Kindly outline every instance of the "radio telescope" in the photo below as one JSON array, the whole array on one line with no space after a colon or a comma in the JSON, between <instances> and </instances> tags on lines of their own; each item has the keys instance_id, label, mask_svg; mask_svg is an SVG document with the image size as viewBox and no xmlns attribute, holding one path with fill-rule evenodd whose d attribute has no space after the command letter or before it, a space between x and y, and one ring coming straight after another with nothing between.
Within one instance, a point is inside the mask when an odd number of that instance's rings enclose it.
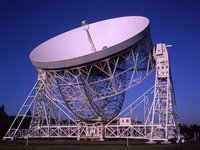
<instances>
[{"instance_id":1,"label":"radio telescope","mask_svg":"<svg viewBox=\"0 0 200 150\"><path fill-rule=\"evenodd\" d=\"M151 40L149 22L147 18L139 16L129 16L105 20L90 24L88 24L86 20L82 21L82 26L73 30L61 34L41 44L32 51L30 55L30 59L38 71L38 79L36 83L4 138L12 138L59 137L77 138L79 140L83 138L98 138L102 140L105 138L135 138L148 139L151 143L160 140L166 142L171 138L177 138L179 134L175 103L175 99L169 65L168 53L165 44L158 44L154 46ZM127 110L121 111L125 98L125 92L143 81L155 68L156 70L156 78L154 87L152 88L141 97L149 97L146 95L154 93L153 99L144 110L145 117L142 124L136 125L129 113L123 116L121 115ZM29 127L26 133L20 132L20 126L26 116L27 112L32 108L33 115ZM146 100L135 100L128 108L132 111L142 103L147 104ZM23 116L18 126L14 129L14 122L21 116ZM61 112L67 116L67 123L62 121ZM125 130L130 131L130 133L126 133Z\"/></svg>"}]
</instances>

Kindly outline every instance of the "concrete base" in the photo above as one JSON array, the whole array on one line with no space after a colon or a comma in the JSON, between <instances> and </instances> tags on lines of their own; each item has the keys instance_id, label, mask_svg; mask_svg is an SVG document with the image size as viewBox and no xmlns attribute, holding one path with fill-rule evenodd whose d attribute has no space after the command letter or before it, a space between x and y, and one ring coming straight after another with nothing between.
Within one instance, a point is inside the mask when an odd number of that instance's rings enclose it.
<instances>
[{"instance_id":1,"label":"concrete base","mask_svg":"<svg viewBox=\"0 0 200 150\"><path fill-rule=\"evenodd\" d=\"M171 144L171 142L167 140L163 140L165 141L161 142L161 144Z\"/></svg>"},{"instance_id":2,"label":"concrete base","mask_svg":"<svg viewBox=\"0 0 200 150\"><path fill-rule=\"evenodd\" d=\"M104 138L100 138L99 141L105 141L105 139Z\"/></svg>"},{"instance_id":3,"label":"concrete base","mask_svg":"<svg viewBox=\"0 0 200 150\"><path fill-rule=\"evenodd\" d=\"M150 139L149 141L145 143L149 144L156 144L158 142L151 140Z\"/></svg>"}]
</instances>

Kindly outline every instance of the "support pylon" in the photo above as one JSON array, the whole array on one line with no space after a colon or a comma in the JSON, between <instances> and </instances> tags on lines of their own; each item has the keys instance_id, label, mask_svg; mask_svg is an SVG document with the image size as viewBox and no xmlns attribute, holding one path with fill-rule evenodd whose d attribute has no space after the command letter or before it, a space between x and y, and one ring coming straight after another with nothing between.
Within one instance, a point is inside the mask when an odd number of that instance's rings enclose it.
<instances>
[{"instance_id":1,"label":"support pylon","mask_svg":"<svg viewBox=\"0 0 200 150\"><path fill-rule=\"evenodd\" d=\"M78 127L76 122L72 119L72 114L61 99L59 93L55 91L57 86L55 81L42 70L38 70L39 73L37 82L36 83L25 101L14 120L6 134L3 139L9 139L13 140L15 138L41 138L66 137L77 138L78 131ZM22 128L22 126L29 110L33 113L31 117L31 122L30 120L29 128L26 129ZM71 113L71 115L68 114Z\"/></svg>"},{"instance_id":2,"label":"support pylon","mask_svg":"<svg viewBox=\"0 0 200 150\"><path fill-rule=\"evenodd\" d=\"M157 44L154 50L154 57L156 61L156 75L155 79L154 98L151 108L150 109L150 116L149 118L150 128L149 143L153 143L158 140L164 141L162 142L166 144L169 143L169 139L178 138L179 134L178 120L177 113L175 97L174 92L172 79L170 71L170 65L168 55L167 46L164 44Z\"/></svg>"},{"instance_id":3,"label":"support pylon","mask_svg":"<svg viewBox=\"0 0 200 150\"><path fill-rule=\"evenodd\" d=\"M168 55L167 46L164 44L157 44L154 50L154 59L156 63L156 73L154 86L152 87L142 95L107 124L100 119L93 122L88 122L76 121L72 118L76 118L73 114L67 107L62 97L58 87L57 79L60 77L55 72L51 73L47 71L38 69L39 75L36 83L24 103L13 122L5 136L4 139L25 138L77 138L77 140L86 139L95 139L104 140L104 138L120 138L143 139L147 139L152 144L162 140L162 143L166 144L170 143L170 139L180 139L180 136L178 124L178 118L172 78L170 70L170 65ZM141 106L143 106L144 113L143 120L133 120L134 111ZM29 128L25 129L21 127L26 117L29 110L31 110L32 115ZM64 115L66 119L62 119Z\"/></svg>"}]
</instances>

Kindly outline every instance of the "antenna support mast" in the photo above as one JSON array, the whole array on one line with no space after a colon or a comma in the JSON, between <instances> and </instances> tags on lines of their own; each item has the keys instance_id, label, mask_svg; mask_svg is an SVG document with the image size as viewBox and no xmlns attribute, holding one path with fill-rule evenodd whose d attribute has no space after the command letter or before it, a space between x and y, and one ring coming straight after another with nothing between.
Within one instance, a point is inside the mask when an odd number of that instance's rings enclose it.
<instances>
[{"instance_id":1,"label":"antenna support mast","mask_svg":"<svg viewBox=\"0 0 200 150\"><path fill-rule=\"evenodd\" d=\"M86 20L83 20L82 22L82 26L83 30L85 30L87 34L89 42L91 47L91 51L94 52L96 52L96 49L93 41L89 31L89 25Z\"/></svg>"}]
</instances>

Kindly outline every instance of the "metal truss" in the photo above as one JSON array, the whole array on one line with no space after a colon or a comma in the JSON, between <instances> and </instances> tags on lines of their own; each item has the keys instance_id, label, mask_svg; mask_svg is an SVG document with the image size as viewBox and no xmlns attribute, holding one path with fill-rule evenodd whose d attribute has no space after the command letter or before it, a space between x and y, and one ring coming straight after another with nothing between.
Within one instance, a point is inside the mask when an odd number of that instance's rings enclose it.
<instances>
[{"instance_id":1,"label":"metal truss","mask_svg":"<svg viewBox=\"0 0 200 150\"><path fill-rule=\"evenodd\" d=\"M147 36L138 44L112 57L79 67L59 70L44 70L38 69L39 75L36 83L18 113L16 117L5 136L4 139L25 138L76 138L77 140L84 139L95 139L102 140L105 138L117 138L148 139L150 144L158 141L162 141L169 144L169 139L179 139L179 134L178 119L174 92L167 49L165 44L157 44L154 49L150 50L151 45ZM138 84L156 67L155 85L130 104L125 110L121 111L126 90ZM23 123L27 117L31 119L27 129L23 128ZM26 116L31 109L32 116Z\"/></svg>"},{"instance_id":2,"label":"metal truss","mask_svg":"<svg viewBox=\"0 0 200 150\"><path fill-rule=\"evenodd\" d=\"M177 113L176 104L172 80L170 70L168 54L165 44L157 44L154 50L154 57L156 61L156 70L155 85L146 92L140 97L136 100L116 117L108 123L105 127L105 138L124 138L143 139L147 139L150 141L147 143L154 143L157 141L163 141L163 143L170 143L169 139L180 139L180 134L178 124L178 117ZM134 120L133 113L138 109L143 112L143 117L140 116L140 121ZM120 119L128 120L128 122L126 123L121 122Z\"/></svg>"},{"instance_id":3,"label":"metal truss","mask_svg":"<svg viewBox=\"0 0 200 150\"><path fill-rule=\"evenodd\" d=\"M164 44L157 44L154 50L154 58L156 61L156 72L155 83L154 96L154 100L151 107L149 112L148 121L150 122L151 130L149 137L150 143L151 143L156 140L163 140L164 144L169 142L168 140L173 138L178 139L180 139L180 134L178 124L178 115L176 105L175 94L173 84L170 67L170 64L168 56L167 46Z\"/></svg>"},{"instance_id":4,"label":"metal truss","mask_svg":"<svg viewBox=\"0 0 200 150\"><path fill-rule=\"evenodd\" d=\"M77 67L59 70L45 70L46 73L57 81L60 92L69 109L80 119L87 122L100 117L105 122L107 122L115 117L121 110L125 97L125 91L134 86L138 84L152 71L154 67L154 63L152 55L152 45L150 41L150 35L149 35L135 45L125 50L120 53L115 55L108 58L85 65Z\"/></svg>"},{"instance_id":5,"label":"metal truss","mask_svg":"<svg viewBox=\"0 0 200 150\"><path fill-rule=\"evenodd\" d=\"M125 109L117 116L107 124L105 126L105 138L122 138L141 139L149 139L148 135L150 131L149 123L147 117L148 119L149 109L150 105L151 105L154 92L154 86L153 86L137 99L134 101ZM140 116L138 116L137 111L141 112ZM121 119L124 119L124 121L121 121Z\"/></svg>"},{"instance_id":6,"label":"metal truss","mask_svg":"<svg viewBox=\"0 0 200 150\"><path fill-rule=\"evenodd\" d=\"M33 138L68 137L73 138L78 136L78 123L73 119L73 115L70 111L66 106L57 90L57 86L55 81L49 78L47 79L46 73L40 70L39 69L39 74L38 79L36 83L25 101L14 120L4 138L4 139L9 139L13 140L15 138ZM27 118L31 119L30 123L26 129L23 128L23 125ZM29 117L27 114L30 109L33 114Z\"/></svg>"},{"instance_id":7,"label":"metal truss","mask_svg":"<svg viewBox=\"0 0 200 150\"><path fill-rule=\"evenodd\" d=\"M78 135L79 135L77 139L77 140L84 139L93 139L103 141L104 139L104 135L103 130L104 132L104 126L102 121L100 120L96 120L96 121L92 123L93 122L89 123L83 122L78 122L79 130Z\"/></svg>"}]
</instances>

